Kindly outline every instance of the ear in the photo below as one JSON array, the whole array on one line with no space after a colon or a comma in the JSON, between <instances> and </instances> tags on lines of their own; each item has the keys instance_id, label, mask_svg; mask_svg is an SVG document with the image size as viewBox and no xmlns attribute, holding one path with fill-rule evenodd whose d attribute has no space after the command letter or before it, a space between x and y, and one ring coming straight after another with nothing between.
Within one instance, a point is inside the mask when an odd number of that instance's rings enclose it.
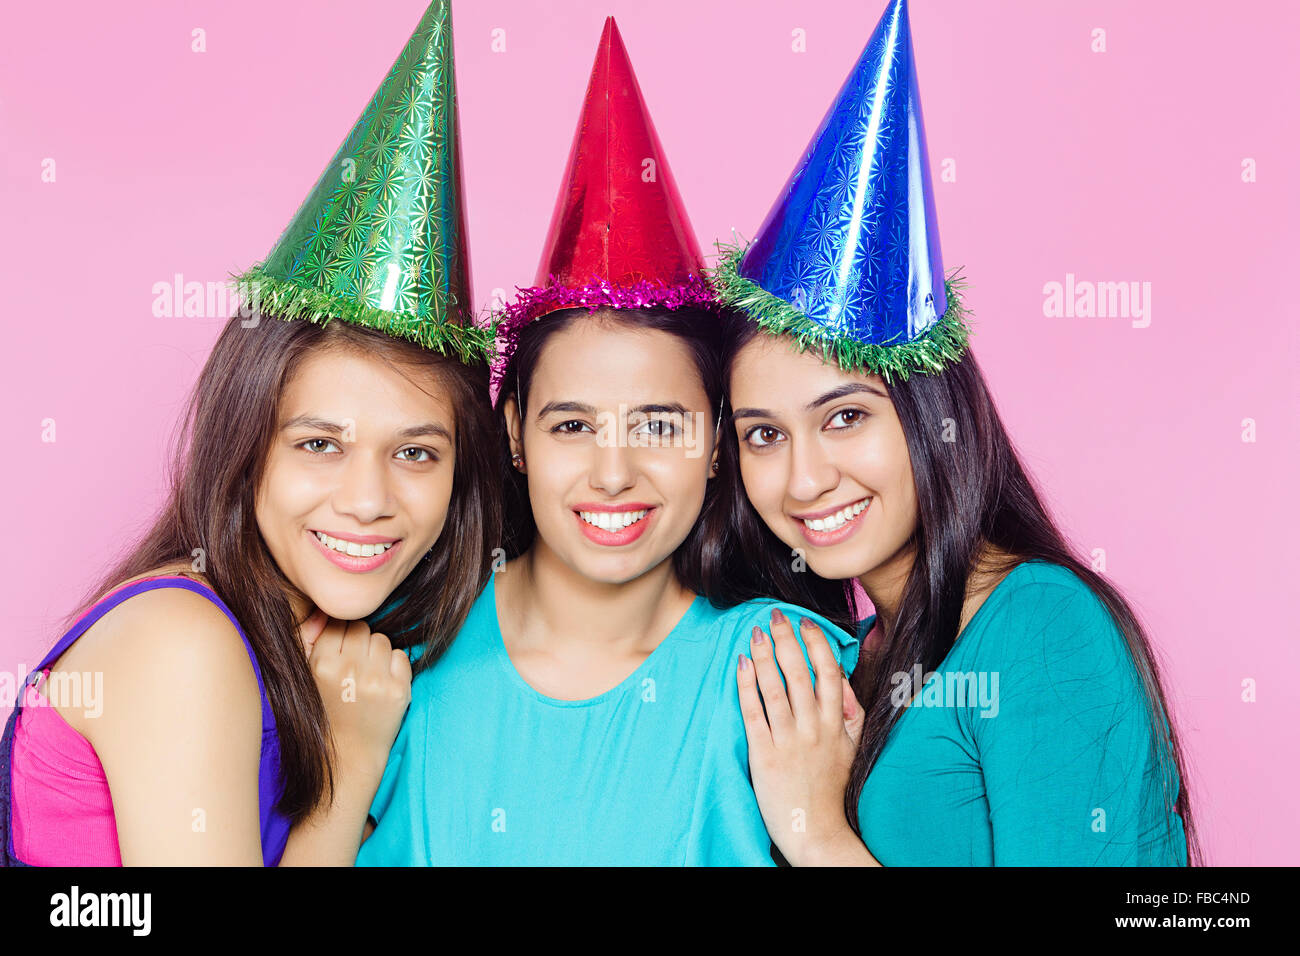
<instances>
[{"instance_id":1,"label":"ear","mask_svg":"<svg viewBox=\"0 0 1300 956\"><path fill-rule=\"evenodd\" d=\"M523 444L523 426L515 396L512 395L506 398L503 409L508 438L510 453L513 455L517 454L522 456L524 451ZM526 466L519 469L521 472L525 471Z\"/></svg>"}]
</instances>

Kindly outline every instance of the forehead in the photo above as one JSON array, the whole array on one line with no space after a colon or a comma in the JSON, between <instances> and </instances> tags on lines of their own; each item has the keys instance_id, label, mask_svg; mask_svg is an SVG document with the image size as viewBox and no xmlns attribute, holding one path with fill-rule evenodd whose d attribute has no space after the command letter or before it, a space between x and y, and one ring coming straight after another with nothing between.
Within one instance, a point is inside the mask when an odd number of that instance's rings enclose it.
<instances>
[{"instance_id":1,"label":"forehead","mask_svg":"<svg viewBox=\"0 0 1300 956\"><path fill-rule=\"evenodd\" d=\"M815 350L802 351L786 336L763 333L754 337L739 350L732 363L730 386L731 400L734 407L750 406L804 412L808 403L833 390L849 385L869 386L887 397L887 389L880 375L857 372L847 372L827 361ZM855 397L865 400L881 398L868 392L858 392Z\"/></svg>"},{"instance_id":2,"label":"forehead","mask_svg":"<svg viewBox=\"0 0 1300 956\"><path fill-rule=\"evenodd\" d=\"M596 405L647 403L672 399L687 404L708 404L705 389L689 346L677 336L660 330L635 327L597 317L578 316L563 329L549 336L541 352L531 381L529 402L536 406L538 401L571 400Z\"/></svg>"},{"instance_id":3,"label":"forehead","mask_svg":"<svg viewBox=\"0 0 1300 956\"><path fill-rule=\"evenodd\" d=\"M396 365L353 349L326 348L315 350L303 358L284 390L280 404L280 418L285 419L308 412L337 420L364 418L375 423L409 424L412 419L433 420L450 427L454 416L450 395L434 371L403 364Z\"/></svg>"}]
</instances>

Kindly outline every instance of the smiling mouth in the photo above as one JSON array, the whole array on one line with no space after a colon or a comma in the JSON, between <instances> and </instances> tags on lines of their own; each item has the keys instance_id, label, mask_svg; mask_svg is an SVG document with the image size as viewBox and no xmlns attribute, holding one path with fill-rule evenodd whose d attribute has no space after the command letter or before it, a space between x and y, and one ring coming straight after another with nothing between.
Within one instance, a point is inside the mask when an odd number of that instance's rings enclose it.
<instances>
[{"instance_id":1,"label":"smiling mouth","mask_svg":"<svg viewBox=\"0 0 1300 956\"><path fill-rule=\"evenodd\" d=\"M362 544L332 537L319 531L312 531L316 538L327 548L352 557L371 557L382 554L396 545L401 539L386 543Z\"/></svg>"},{"instance_id":2,"label":"smiling mouth","mask_svg":"<svg viewBox=\"0 0 1300 956\"><path fill-rule=\"evenodd\" d=\"M803 518L796 518L809 530L823 533L836 531L854 519L869 507L872 497L866 497L827 516L813 519Z\"/></svg>"},{"instance_id":3,"label":"smiling mouth","mask_svg":"<svg viewBox=\"0 0 1300 956\"><path fill-rule=\"evenodd\" d=\"M637 511L621 512L609 512L581 511L577 512L580 519L590 525L606 531L617 532L631 526L644 519L651 509L642 509Z\"/></svg>"}]
</instances>

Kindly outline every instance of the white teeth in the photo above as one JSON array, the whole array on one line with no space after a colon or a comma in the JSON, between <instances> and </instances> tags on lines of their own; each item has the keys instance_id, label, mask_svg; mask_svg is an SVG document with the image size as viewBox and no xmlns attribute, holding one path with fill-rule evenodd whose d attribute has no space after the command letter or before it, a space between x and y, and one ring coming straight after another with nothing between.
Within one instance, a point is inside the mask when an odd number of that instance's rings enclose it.
<instances>
[{"instance_id":1,"label":"white teeth","mask_svg":"<svg viewBox=\"0 0 1300 956\"><path fill-rule=\"evenodd\" d=\"M628 512L593 512L585 511L579 512L581 519L590 524L604 530L617 532L640 520L648 513L648 508L636 511Z\"/></svg>"},{"instance_id":2,"label":"white teeth","mask_svg":"<svg viewBox=\"0 0 1300 956\"><path fill-rule=\"evenodd\" d=\"M315 535L325 546L337 551L351 556L370 557L381 554L393 546L396 542L370 544L360 544L335 538L316 530Z\"/></svg>"},{"instance_id":3,"label":"white teeth","mask_svg":"<svg viewBox=\"0 0 1300 956\"><path fill-rule=\"evenodd\" d=\"M822 532L837 530L854 518L869 506L871 498L866 498L831 515L823 518L809 519L802 519L806 527L812 530Z\"/></svg>"}]
</instances>

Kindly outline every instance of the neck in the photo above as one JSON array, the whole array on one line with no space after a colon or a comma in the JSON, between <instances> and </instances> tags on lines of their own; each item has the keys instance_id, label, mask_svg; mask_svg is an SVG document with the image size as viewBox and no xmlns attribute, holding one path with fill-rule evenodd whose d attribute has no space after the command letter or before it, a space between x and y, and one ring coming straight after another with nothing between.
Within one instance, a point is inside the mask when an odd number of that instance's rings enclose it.
<instances>
[{"instance_id":1,"label":"neck","mask_svg":"<svg viewBox=\"0 0 1300 956\"><path fill-rule=\"evenodd\" d=\"M862 586L873 606L877 617L877 625L886 641L892 633L906 583L915 562L914 544L910 541L906 546L885 562L858 576L857 580Z\"/></svg>"},{"instance_id":2,"label":"neck","mask_svg":"<svg viewBox=\"0 0 1300 956\"><path fill-rule=\"evenodd\" d=\"M878 624L886 642L893 631L904 588L915 562L914 545L910 545L885 563L857 577L876 610ZM985 544L978 552L975 569L967 578L959 629L960 633L986 598L1016 562L1017 558L1004 551Z\"/></svg>"},{"instance_id":3,"label":"neck","mask_svg":"<svg viewBox=\"0 0 1300 956\"><path fill-rule=\"evenodd\" d=\"M631 581L619 583L598 582L576 572L539 539L525 555L507 565L497 577L497 591L502 594L503 623L522 645L556 647L558 643L612 650L637 648L652 650L678 621L695 596L679 583L669 559Z\"/></svg>"}]
</instances>

